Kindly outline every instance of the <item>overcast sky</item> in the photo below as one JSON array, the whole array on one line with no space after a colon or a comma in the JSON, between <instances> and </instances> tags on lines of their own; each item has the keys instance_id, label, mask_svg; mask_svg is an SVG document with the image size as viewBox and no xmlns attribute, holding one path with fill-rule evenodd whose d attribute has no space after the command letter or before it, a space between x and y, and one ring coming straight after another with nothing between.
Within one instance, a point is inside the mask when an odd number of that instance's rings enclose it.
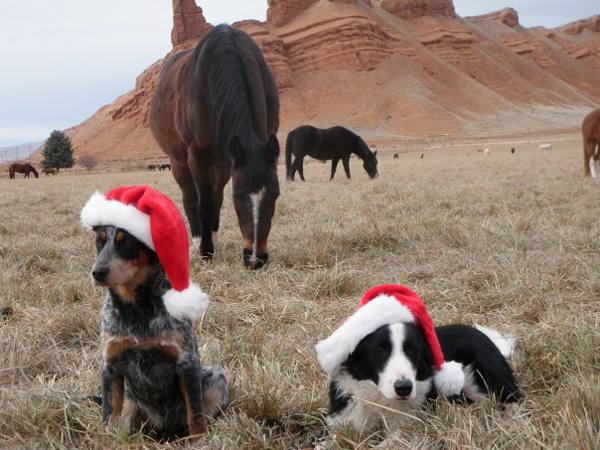
<instances>
[{"instance_id":1,"label":"overcast sky","mask_svg":"<svg viewBox=\"0 0 600 450\"><path fill-rule=\"evenodd\" d=\"M168 0L0 0L0 147L45 139L53 129L63 129L80 123L101 107L134 87L135 79L144 69L171 50L170 33L172 25L172 2ZM600 2L596 0L454 0L457 13L462 16L487 13L510 5L519 11L522 24L526 26L543 25L551 27L600 13ZM248 18L265 19L267 0L196 0L210 23L232 22Z\"/></svg>"}]
</instances>

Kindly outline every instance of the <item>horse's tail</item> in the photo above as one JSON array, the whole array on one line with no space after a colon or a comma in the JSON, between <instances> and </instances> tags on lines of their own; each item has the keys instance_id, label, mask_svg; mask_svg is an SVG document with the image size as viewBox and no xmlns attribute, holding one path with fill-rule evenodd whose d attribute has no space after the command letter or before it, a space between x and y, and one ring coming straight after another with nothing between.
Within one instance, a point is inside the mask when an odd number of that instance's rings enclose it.
<instances>
[{"instance_id":1,"label":"horse's tail","mask_svg":"<svg viewBox=\"0 0 600 450\"><path fill-rule=\"evenodd\" d=\"M285 154L286 171L286 175L287 179L291 179L291 174L292 152L292 145L294 130L287 134Z\"/></svg>"}]
</instances>

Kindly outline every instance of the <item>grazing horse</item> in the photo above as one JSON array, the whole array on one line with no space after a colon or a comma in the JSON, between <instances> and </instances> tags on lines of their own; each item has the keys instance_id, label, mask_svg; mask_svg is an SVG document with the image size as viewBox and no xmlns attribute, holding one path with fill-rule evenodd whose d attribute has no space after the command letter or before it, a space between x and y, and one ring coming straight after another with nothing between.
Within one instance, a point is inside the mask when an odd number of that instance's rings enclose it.
<instances>
[{"instance_id":1,"label":"grazing horse","mask_svg":"<svg viewBox=\"0 0 600 450\"><path fill-rule=\"evenodd\" d=\"M147 166L147 170L150 171L156 171L157 169L157 165L153 164L151 164Z\"/></svg>"},{"instance_id":2,"label":"grazing horse","mask_svg":"<svg viewBox=\"0 0 600 450\"><path fill-rule=\"evenodd\" d=\"M158 86L151 103L149 120L152 133L162 149L171 159L173 176L182 190L183 202L194 240L199 241L202 258L211 259L214 252L213 234L218 232L224 187L231 177L233 184L233 201L243 239L243 255L245 266L255 269L262 267L268 259L267 241L279 191L277 168L279 145L276 135L279 127L279 97L275 79L259 48L249 35L226 25L219 25L211 30L194 49L184 50L173 55L161 70Z\"/></svg>"},{"instance_id":3,"label":"grazing horse","mask_svg":"<svg viewBox=\"0 0 600 450\"><path fill-rule=\"evenodd\" d=\"M550 144L542 144L538 147L538 151L546 152L552 151L552 145Z\"/></svg>"},{"instance_id":4,"label":"grazing horse","mask_svg":"<svg viewBox=\"0 0 600 450\"><path fill-rule=\"evenodd\" d=\"M393 155L393 159L399 159L399 153L394 153Z\"/></svg>"},{"instance_id":5,"label":"grazing horse","mask_svg":"<svg viewBox=\"0 0 600 450\"><path fill-rule=\"evenodd\" d=\"M15 174L18 173L24 174L24 178L29 178L30 173L34 174L35 178L39 178L39 175L35 168L30 164L14 163L9 166L9 179L15 179Z\"/></svg>"},{"instance_id":6,"label":"grazing horse","mask_svg":"<svg viewBox=\"0 0 600 450\"><path fill-rule=\"evenodd\" d=\"M163 164L159 166L159 170L163 171L168 170L170 171L171 169L171 165L169 164Z\"/></svg>"},{"instance_id":7,"label":"grazing horse","mask_svg":"<svg viewBox=\"0 0 600 450\"><path fill-rule=\"evenodd\" d=\"M600 157L600 109L598 109L593 111L585 117L582 126L582 131L584 146L584 173L586 177L597 177L596 165Z\"/></svg>"},{"instance_id":8,"label":"grazing horse","mask_svg":"<svg viewBox=\"0 0 600 450\"><path fill-rule=\"evenodd\" d=\"M42 168L41 171L43 173L47 176L51 174L51 175L55 175L57 174L57 170L54 168Z\"/></svg>"},{"instance_id":9,"label":"grazing horse","mask_svg":"<svg viewBox=\"0 0 600 450\"><path fill-rule=\"evenodd\" d=\"M303 160L306 155L319 160L332 160L332 164L330 180L334 178L338 163L342 160L347 179L351 179L349 162L351 154L355 154L363 160L363 167L370 177L374 178L378 177L376 151L372 153L362 138L344 127L338 126L327 129L319 129L315 127L304 125L293 130L287 135L286 148L286 167L287 179L293 181L296 170L302 181L306 181L303 174ZM292 164L292 153L296 157Z\"/></svg>"}]
</instances>

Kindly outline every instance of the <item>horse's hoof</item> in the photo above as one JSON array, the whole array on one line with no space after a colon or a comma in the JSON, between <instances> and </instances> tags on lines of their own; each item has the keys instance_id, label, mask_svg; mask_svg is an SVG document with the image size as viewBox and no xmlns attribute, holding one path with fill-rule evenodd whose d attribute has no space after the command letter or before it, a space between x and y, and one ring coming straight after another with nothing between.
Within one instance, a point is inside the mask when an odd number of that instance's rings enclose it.
<instances>
[{"instance_id":1,"label":"horse's hoof","mask_svg":"<svg viewBox=\"0 0 600 450\"><path fill-rule=\"evenodd\" d=\"M268 254L258 255L260 256L255 256L246 250L244 250L243 258L245 267L249 268L251 270L256 270L262 268L266 263L268 259Z\"/></svg>"},{"instance_id":2,"label":"horse's hoof","mask_svg":"<svg viewBox=\"0 0 600 450\"><path fill-rule=\"evenodd\" d=\"M212 260L214 255L214 251L208 251L202 250L201 253L202 260L206 261L210 261Z\"/></svg>"}]
</instances>

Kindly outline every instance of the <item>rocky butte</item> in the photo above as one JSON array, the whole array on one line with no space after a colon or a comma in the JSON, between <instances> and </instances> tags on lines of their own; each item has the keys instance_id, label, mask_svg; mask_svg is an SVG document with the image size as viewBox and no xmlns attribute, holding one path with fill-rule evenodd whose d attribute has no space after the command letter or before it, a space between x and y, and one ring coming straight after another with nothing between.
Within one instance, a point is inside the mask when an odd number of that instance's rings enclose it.
<instances>
[{"instance_id":1,"label":"rocky butte","mask_svg":"<svg viewBox=\"0 0 600 450\"><path fill-rule=\"evenodd\" d=\"M290 129L307 122L322 127L341 124L354 129L372 142L398 141L404 135L447 134L459 137L506 136L573 132L587 111L600 103L600 15L554 29L521 27L516 10L506 9L481 16L462 18L456 15L452 0L268 0L267 18L265 22L250 20L233 24L251 35L262 49L277 79L281 97L281 140ZM134 89L101 108L86 121L67 130L75 143L75 154L92 153L101 160L148 159L163 156L152 138L147 123L149 101L156 86L160 68L170 56L181 49L194 46L211 29L195 0L173 0L172 51L138 76Z\"/></svg>"}]
</instances>

